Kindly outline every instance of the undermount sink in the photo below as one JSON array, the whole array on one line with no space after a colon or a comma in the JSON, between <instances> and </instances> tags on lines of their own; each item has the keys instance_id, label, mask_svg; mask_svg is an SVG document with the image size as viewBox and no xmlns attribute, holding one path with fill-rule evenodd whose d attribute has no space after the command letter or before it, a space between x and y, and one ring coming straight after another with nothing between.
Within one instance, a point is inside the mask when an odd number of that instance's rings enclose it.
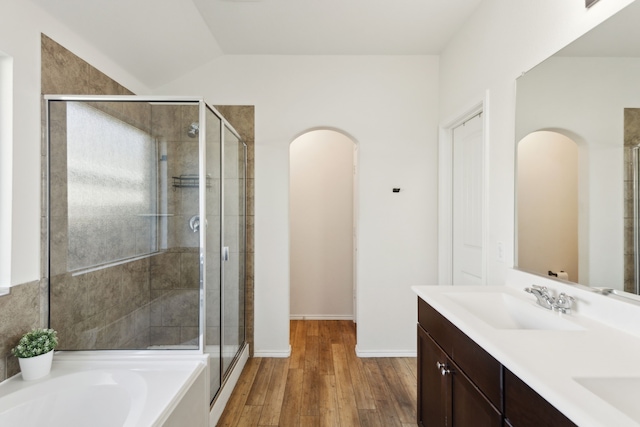
<instances>
[{"instance_id":1,"label":"undermount sink","mask_svg":"<svg viewBox=\"0 0 640 427\"><path fill-rule=\"evenodd\" d=\"M536 305L534 301L519 298L504 292L448 292L444 295L487 324L497 329L519 329L542 330L583 330L583 327L552 311Z\"/></svg>"},{"instance_id":2,"label":"undermount sink","mask_svg":"<svg viewBox=\"0 0 640 427\"><path fill-rule=\"evenodd\" d=\"M576 382L634 420L640 422L640 406L638 403L638 392L640 389L640 377L596 377L594 378L573 378Z\"/></svg>"}]
</instances>

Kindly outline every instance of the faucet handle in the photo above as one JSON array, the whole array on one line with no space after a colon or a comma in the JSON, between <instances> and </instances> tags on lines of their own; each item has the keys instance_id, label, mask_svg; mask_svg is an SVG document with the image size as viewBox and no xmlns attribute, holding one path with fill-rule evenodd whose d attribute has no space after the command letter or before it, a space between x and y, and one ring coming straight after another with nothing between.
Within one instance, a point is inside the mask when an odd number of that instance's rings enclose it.
<instances>
[{"instance_id":1,"label":"faucet handle","mask_svg":"<svg viewBox=\"0 0 640 427\"><path fill-rule=\"evenodd\" d=\"M575 300L575 298L571 296L564 293L564 292L559 294L554 303L554 310L558 311L562 313L570 313L572 304Z\"/></svg>"},{"instance_id":2,"label":"faucet handle","mask_svg":"<svg viewBox=\"0 0 640 427\"><path fill-rule=\"evenodd\" d=\"M572 302L575 301L575 298L562 292L562 293L559 294L556 300L558 304L567 304L571 305Z\"/></svg>"}]
</instances>

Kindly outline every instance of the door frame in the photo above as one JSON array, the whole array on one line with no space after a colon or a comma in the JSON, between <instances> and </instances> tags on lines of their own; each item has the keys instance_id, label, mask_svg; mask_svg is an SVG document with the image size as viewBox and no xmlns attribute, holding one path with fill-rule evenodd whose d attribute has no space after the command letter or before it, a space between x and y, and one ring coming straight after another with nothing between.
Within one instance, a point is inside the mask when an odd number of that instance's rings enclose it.
<instances>
[{"instance_id":1,"label":"door frame","mask_svg":"<svg viewBox=\"0 0 640 427\"><path fill-rule=\"evenodd\" d=\"M467 107L443 122L439 127L438 143L439 147L438 162L439 167L438 178L438 285L453 285L453 130L458 126L477 115L482 113L483 153L483 192L482 196L483 208L482 235L482 284L487 285L488 245L488 206L489 166L489 91L486 90L482 99L472 103Z\"/></svg>"}]
</instances>

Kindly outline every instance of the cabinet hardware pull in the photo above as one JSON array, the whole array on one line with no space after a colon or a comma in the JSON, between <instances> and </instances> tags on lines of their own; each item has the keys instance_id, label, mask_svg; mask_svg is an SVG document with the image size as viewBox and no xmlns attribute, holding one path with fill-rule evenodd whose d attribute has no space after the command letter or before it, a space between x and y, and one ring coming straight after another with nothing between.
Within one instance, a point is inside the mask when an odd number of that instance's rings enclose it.
<instances>
[{"instance_id":1,"label":"cabinet hardware pull","mask_svg":"<svg viewBox=\"0 0 640 427\"><path fill-rule=\"evenodd\" d=\"M451 371L446 363L436 362L437 369L439 369L442 376L444 376L451 373Z\"/></svg>"}]
</instances>

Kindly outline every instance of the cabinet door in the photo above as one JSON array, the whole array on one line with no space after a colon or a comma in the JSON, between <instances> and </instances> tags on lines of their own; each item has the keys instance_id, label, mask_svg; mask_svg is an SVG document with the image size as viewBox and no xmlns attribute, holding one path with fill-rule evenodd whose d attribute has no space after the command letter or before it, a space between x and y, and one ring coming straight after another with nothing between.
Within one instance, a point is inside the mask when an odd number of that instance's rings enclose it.
<instances>
[{"instance_id":1,"label":"cabinet door","mask_svg":"<svg viewBox=\"0 0 640 427\"><path fill-rule=\"evenodd\" d=\"M453 426L460 427L472 426L477 427L502 427L502 415L458 367L456 364L451 364L451 372L448 376L452 378L451 393Z\"/></svg>"},{"instance_id":2,"label":"cabinet door","mask_svg":"<svg viewBox=\"0 0 640 427\"><path fill-rule=\"evenodd\" d=\"M443 427L451 425L450 415L451 401L450 403L451 375L442 375L437 363L447 363L447 356L418 324L418 388L417 392L418 404L418 425L425 427Z\"/></svg>"},{"instance_id":3,"label":"cabinet door","mask_svg":"<svg viewBox=\"0 0 640 427\"><path fill-rule=\"evenodd\" d=\"M502 418L501 414L459 368L419 325L418 328L418 424L425 427L502 427Z\"/></svg>"}]
</instances>

